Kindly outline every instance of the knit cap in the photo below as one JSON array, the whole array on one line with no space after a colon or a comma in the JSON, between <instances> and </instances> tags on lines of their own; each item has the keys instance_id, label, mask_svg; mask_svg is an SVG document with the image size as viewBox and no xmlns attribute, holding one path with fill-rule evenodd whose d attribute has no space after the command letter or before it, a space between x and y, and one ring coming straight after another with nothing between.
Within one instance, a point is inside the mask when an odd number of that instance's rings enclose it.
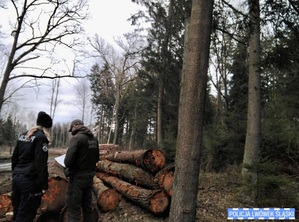
<instances>
[{"instance_id":1,"label":"knit cap","mask_svg":"<svg viewBox=\"0 0 299 222\"><path fill-rule=\"evenodd\" d=\"M36 124L46 128L51 128L52 126L52 119L48 114L43 111L40 111L38 114L38 115L37 119Z\"/></svg>"}]
</instances>

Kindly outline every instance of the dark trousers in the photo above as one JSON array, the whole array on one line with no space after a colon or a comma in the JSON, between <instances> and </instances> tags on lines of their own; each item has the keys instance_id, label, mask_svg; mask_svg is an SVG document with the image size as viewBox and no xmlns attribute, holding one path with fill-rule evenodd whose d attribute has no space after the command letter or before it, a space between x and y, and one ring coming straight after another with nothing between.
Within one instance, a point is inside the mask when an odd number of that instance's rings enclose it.
<instances>
[{"instance_id":1,"label":"dark trousers","mask_svg":"<svg viewBox=\"0 0 299 222\"><path fill-rule=\"evenodd\" d=\"M92 222L94 221L93 216L92 203L92 191L93 177L87 177L71 178L69 181L68 189L66 199L66 208L67 222L79 222L81 217L81 211L82 209L83 217L83 221L86 222Z\"/></svg>"},{"instance_id":2,"label":"dark trousers","mask_svg":"<svg viewBox=\"0 0 299 222\"><path fill-rule=\"evenodd\" d=\"M42 192L41 188L38 187L35 181L35 179L26 177L26 176L19 174L17 175L13 175L12 186L12 199L13 211L14 215L13 220L15 222L33 222L34 219L36 215L38 209L41 203Z\"/></svg>"}]
</instances>

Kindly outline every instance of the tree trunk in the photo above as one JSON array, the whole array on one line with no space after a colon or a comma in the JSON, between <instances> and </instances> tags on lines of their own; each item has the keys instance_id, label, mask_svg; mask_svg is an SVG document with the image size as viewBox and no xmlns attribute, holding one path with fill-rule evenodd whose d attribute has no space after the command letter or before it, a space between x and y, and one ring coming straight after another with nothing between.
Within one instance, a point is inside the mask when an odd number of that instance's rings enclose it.
<instances>
[{"instance_id":1,"label":"tree trunk","mask_svg":"<svg viewBox=\"0 0 299 222\"><path fill-rule=\"evenodd\" d=\"M97 178L99 177L94 176L93 181L93 187L96 194L97 200L97 205L99 209L103 212L107 212L113 210L118 206L120 199L119 194L113 189L109 188L106 186L104 184L101 179Z\"/></svg>"},{"instance_id":2,"label":"tree trunk","mask_svg":"<svg viewBox=\"0 0 299 222\"><path fill-rule=\"evenodd\" d=\"M213 0L192 0L192 7L189 30L186 34L187 42L184 48L184 63L185 67L183 67L184 72L182 76L180 101L179 112L178 137L175 164L176 167L174 175L175 176L169 221L181 221L188 222L195 221L196 211L200 158L202 146L203 126L205 98L206 96L207 74L209 58L210 36L212 25Z\"/></svg>"},{"instance_id":3,"label":"tree trunk","mask_svg":"<svg viewBox=\"0 0 299 222\"><path fill-rule=\"evenodd\" d=\"M108 160L115 162L121 162L134 164L148 171L153 173L158 171L164 167L165 163L165 157L161 150L155 149L148 149L150 150L145 150L125 151L120 151L113 154L107 155L105 158Z\"/></svg>"},{"instance_id":4,"label":"tree trunk","mask_svg":"<svg viewBox=\"0 0 299 222\"><path fill-rule=\"evenodd\" d=\"M133 150L134 149L135 141L135 136L137 128L137 122L136 124L138 117L137 111L137 107L135 104L134 109L134 117L132 121L131 119L131 125L132 123L131 129L129 143L129 151Z\"/></svg>"},{"instance_id":5,"label":"tree trunk","mask_svg":"<svg viewBox=\"0 0 299 222\"><path fill-rule=\"evenodd\" d=\"M158 96L157 105L157 143L161 148L162 142L162 118L163 116L162 112L163 94L164 94L163 92L164 88L163 77L160 77L159 80Z\"/></svg>"},{"instance_id":6,"label":"tree trunk","mask_svg":"<svg viewBox=\"0 0 299 222\"><path fill-rule=\"evenodd\" d=\"M131 164L126 164L108 161L109 160L102 160L104 161L99 161L97 164L97 169L101 172L107 173L111 175L119 178L132 184L146 188L153 189L158 189L160 188L159 184L155 181L155 176L141 168Z\"/></svg>"},{"instance_id":7,"label":"tree trunk","mask_svg":"<svg viewBox=\"0 0 299 222\"><path fill-rule=\"evenodd\" d=\"M245 145L243 161L242 176L245 183L255 186L257 185L257 174L255 164L258 160L259 156L261 133L261 110L260 106L261 96L260 63L260 15L259 0L248 0L249 8L250 28L250 32L248 60L249 73L248 84L248 102L247 125L246 138ZM253 202L256 197L256 190L252 194Z\"/></svg>"},{"instance_id":8,"label":"tree trunk","mask_svg":"<svg viewBox=\"0 0 299 222\"><path fill-rule=\"evenodd\" d=\"M121 193L128 199L140 206L148 210L152 213L156 215L158 215L162 214L166 211L169 206L169 200L167 194L162 190L150 190L138 187L124 181L115 177L99 172L96 175L106 183L107 183Z\"/></svg>"},{"instance_id":9,"label":"tree trunk","mask_svg":"<svg viewBox=\"0 0 299 222\"><path fill-rule=\"evenodd\" d=\"M116 94L115 107L115 113L112 115L115 115L114 120L115 118L115 126L114 133L113 144L117 144L118 143L119 131L120 126L119 125L119 112L121 100L120 90L117 84L116 90L117 90Z\"/></svg>"}]
</instances>

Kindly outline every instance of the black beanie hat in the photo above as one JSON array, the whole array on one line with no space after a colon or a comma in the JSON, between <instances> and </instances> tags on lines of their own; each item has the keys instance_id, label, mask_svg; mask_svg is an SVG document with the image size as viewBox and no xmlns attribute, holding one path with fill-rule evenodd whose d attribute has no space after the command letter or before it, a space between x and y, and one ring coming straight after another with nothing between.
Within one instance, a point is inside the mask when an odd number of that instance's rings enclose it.
<instances>
[{"instance_id":1,"label":"black beanie hat","mask_svg":"<svg viewBox=\"0 0 299 222\"><path fill-rule=\"evenodd\" d=\"M52 126L52 118L46 113L42 111L41 110L38 114L38 115L37 119L36 124L46 128L51 128Z\"/></svg>"}]
</instances>

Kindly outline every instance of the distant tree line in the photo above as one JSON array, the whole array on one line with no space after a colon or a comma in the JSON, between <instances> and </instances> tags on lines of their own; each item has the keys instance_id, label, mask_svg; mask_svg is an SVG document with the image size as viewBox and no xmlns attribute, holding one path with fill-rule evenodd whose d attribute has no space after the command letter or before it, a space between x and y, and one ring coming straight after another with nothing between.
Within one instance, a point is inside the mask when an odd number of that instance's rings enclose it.
<instances>
[{"instance_id":1,"label":"distant tree line","mask_svg":"<svg viewBox=\"0 0 299 222\"><path fill-rule=\"evenodd\" d=\"M23 133L28 130L31 126L27 126L23 124L19 121L14 120L10 114L6 119L0 119L0 152L9 149L10 153L11 153L16 144L18 138L21 133ZM50 147L55 148L66 148L68 144L69 138L70 140L70 135L68 131L69 129L69 123L62 123L62 124L58 122L59 123L54 123L54 124L51 130L51 143Z\"/></svg>"}]
</instances>

